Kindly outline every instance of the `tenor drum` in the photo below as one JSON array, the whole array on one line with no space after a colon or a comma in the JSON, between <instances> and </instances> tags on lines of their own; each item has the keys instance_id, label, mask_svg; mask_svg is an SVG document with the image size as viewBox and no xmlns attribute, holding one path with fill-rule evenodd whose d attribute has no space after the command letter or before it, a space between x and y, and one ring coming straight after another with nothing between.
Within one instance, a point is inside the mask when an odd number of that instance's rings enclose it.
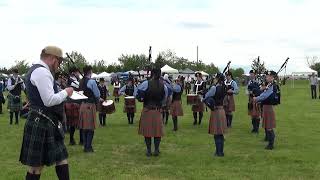
<instances>
[{"instance_id":1,"label":"tenor drum","mask_svg":"<svg viewBox=\"0 0 320 180\"><path fill-rule=\"evenodd\" d=\"M195 94L188 94L187 97L187 104L190 105L195 105L200 103L201 102L200 97L199 95Z\"/></svg>"},{"instance_id":2,"label":"tenor drum","mask_svg":"<svg viewBox=\"0 0 320 180\"><path fill-rule=\"evenodd\" d=\"M115 106L113 100L107 100L102 103L102 107L103 111L107 114L111 114L115 112Z\"/></svg>"},{"instance_id":3,"label":"tenor drum","mask_svg":"<svg viewBox=\"0 0 320 180\"><path fill-rule=\"evenodd\" d=\"M135 107L135 97L133 96L129 96L124 98L125 100L125 105L127 108L131 108Z\"/></svg>"}]
</instances>

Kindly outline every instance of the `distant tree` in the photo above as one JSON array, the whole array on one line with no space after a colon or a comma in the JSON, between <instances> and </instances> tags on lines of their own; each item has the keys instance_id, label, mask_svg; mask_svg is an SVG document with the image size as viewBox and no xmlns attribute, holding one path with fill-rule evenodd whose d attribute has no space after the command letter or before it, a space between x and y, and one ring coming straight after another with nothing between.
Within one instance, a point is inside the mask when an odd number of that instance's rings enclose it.
<instances>
[{"instance_id":1,"label":"distant tree","mask_svg":"<svg viewBox=\"0 0 320 180\"><path fill-rule=\"evenodd\" d=\"M244 69L242 68L232 69L231 67L230 71L232 72L234 78L235 77L241 77L244 73Z\"/></svg>"},{"instance_id":2,"label":"distant tree","mask_svg":"<svg viewBox=\"0 0 320 180\"><path fill-rule=\"evenodd\" d=\"M318 72L319 75L320 73L320 62L318 62L314 63L314 64L310 66L310 68Z\"/></svg>"},{"instance_id":3,"label":"distant tree","mask_svg":"<svg viewBox=\"0 0 320 180\"><path fill-rule=\"evenodd\" d=\"M206 72L211 75L215 74L219 72L219 68L217 67L212 63L208 64L210 65L206 65L205 69L205 73Z\"/></svg>"},{"instance_id":4,"label":"distant tree","mask_svg":"<svg viewBox=\"0 0 320 180\"><path fill-rule=\"evenodd\" d=\"M7 68L5 67L1 68L0 69L0 73L8 74L9 72Z\"/></svg>"},{"instance_id":5,"label":"distant tree","mask_svg":"<svg viewBox=\"0 0 320 180\"><path fill-rule=\"evenodd\" d=\"M113 64L108 65L106 69L106 71L110 73L112 72L116 73L114 72L121 72L122 70L122 66L115 63L111 63Z\"/></svg>"},{"instance_id":6,"label":"distant tree","mask_svg":"<svg viewBox=\"0 0 320 180\"><path fill-rule=\"evenodd\" d=\"M72 60L68 60L61 65L60 68L62 72L67 73L69 71L70 67L76 66L76 67L80 69L81 72L83 68L83 67L90 64L88 62L85 58L81 53L76 51L71 51L73 52L69 53L70 57L73 59L74 63L74 64L70 61Z\"/></svg>"},{"instance_id":7,"label":"distant tree","mask_svg":"<svg viewBox=\"0 0 320 180\"><path fill-rule=\"evenodd\" d=\"M104 72L107 71L107 66L104 60L103 59L101 60L95 60L93 64L92 63L93 72L98 73Z\"/></svg>"},{"instance_id":8,"label":"distant tree","mask_svg":"<svg viewBox=\"0 0 320 180\"><path fill-rule=\"evenodd\" d=\"M27 61L25 60L16 60L15 63L16 64L9 69L9 73L11 73L12 69L16 68L17 69L18 69L20 75L27 73L27 71L28 71L30 67Z\"/></svg>"},{"instance_id":9,"label":"distant tree","mask_svg":"<svg viewBox=\"0 0 320 180\"><path fill-rule=\"evenodd\" d=\"M134 54L132 55L120 55L122 56L118 58L118 62L119 61L123 71L127 71L132 70L136 71L141 69L142 68L143 70L143 66L148 64L148 59L146 55L142 54L138 55Z\"/></svg>"},{"instance_id":10,"label":"distant tree","mask_svg":"<svg viewBox=\"0 0 320 180\"><path fill-rule=\"evenodd\" d=\"M264 62L259 59L259 57L256 59L254 59L251 66L253 70L254 70L258 73L260 73L260 74L265 72L266 70Z\"/></svg>"}]
</instances>

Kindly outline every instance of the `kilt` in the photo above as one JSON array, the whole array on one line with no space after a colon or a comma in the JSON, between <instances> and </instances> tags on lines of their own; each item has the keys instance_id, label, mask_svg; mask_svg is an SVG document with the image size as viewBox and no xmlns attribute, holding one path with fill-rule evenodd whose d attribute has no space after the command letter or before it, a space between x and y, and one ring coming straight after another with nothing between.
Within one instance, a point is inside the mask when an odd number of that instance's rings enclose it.
<instances>
[{"instance_id":1,"label":"kilt","mask_svg":"<svg viewBox=\"0 0 320 180\"><path fill-rule=\"evenodd\" d=\"M17 103L14 102L14 100L15 96L9 93L8 95L8 99L7 108L10 112L16 112L21 110L22 108L22 100L20 95L20 101Z\"/></svg>"},{"instance_id":2,"label":"kilt","mask_svg":"<svg viewBox=\"0 0 320 180\"><path fill-rule=\"evenodd\" d=\"M95 129L96 113L96 105L93 103L85 103L83 102L80 106L79 125L79 129L89 130L93 130Z\"/></svg>"},{"instance_id":3,"label":"kilt","mask_svg":"<svg viewBox=\"0 0 320 180\"><path fill-rule=\"evenodd\" d=\"M120 89L121 88L114 88L113 92L113 96L118 97L120 96L118 93Z\"/></svg>"},{"instance_id":4,"label":"kilt","mask_svg":"<svg viewBox=\"0 0 320 180\"><path fill-rule=\"evenodd\" d=\"M68 158L67 150L63 140L64 139L58 140L55 139L55 127L51 122L44 118L40 116L40 120L36 122L34 119L39 116L31 114L30 113L28 117L25 124L22 144L19 161L23 164L28 166L35 167L43 166L44 165L49 166Z\"/></svg>"},{"instance_id":5,"label":"kilt","mask_svg":"<svg viewBox=\"0 0 320 180\"><path fill-rule=\"evenodd\" d=\"M249 115L253 118L260 118L261 114L261 107L259 103L254 103L252 97L250 97L249 100L249 104L252 104L252 109L248 109L248 115Z\"/></svg>"},{"instance_id":6,"label":"kilt","mask_svg":"<svg viewBox=\"0 0 320 180\"><path fill-rule=\"evenodd\" d=\"M143 108L140 119L139 124L139 129L138 134L142 135L145 137L162 137L164 134L162 118L160 110L150 110L146 108Z\"/></svg>"},{"instance_id":7,"label":"kilt","mask_svg":"<svg viewBox=\"0 0 320 180\"><path fill-rule=\"evenodd\" d=\"M183 113L182 104L181 100L175 100L177 101L173 101L173 103L172 103L170 108L170 112L172 116L183 116Z\"/></svg>"},{"instance_id":8,"label":"kilt","mask_svg":"<svg viewBox=\"0 0 320 180\"><path fill-rule=\"evenodd\" d=\"M124 105L123 112L126 113L136 113L136 104L135 102L134 107L127 107L125 103Z\"/></svg>"},{"instance_id":9,"label":"kilt","mask_svg":"<svg viewBox=\"0 0 320 180\"><path fill-rule=\"evenodd\" d=\"M208 133L211 134L218 135L225 134L227 129L227 125L225 112L223 106L218 106L216 107L215 107L214 111L211 111L211 114L209 122L209 129Z\"/></svg>"},{"instance_id":10,"label":"kilt","mask_svg":"<svg viewBox=\"0 0 320 180\"><path fill-rule=\"evenodd\" d=\"M166 102L161 108L161 112L169 112L170 108L172 103L171 104L172 100L172 96L169 96L166 101Z\"/></svg>"},{"instance_id":11,"label":"kilt","mask_svg":"<svg viewBox=\"0 0 320 180\"><path fill-rule=\"evenodd\" d=\"M262 127L268 129L272 129L276 127L275 116L274 109L273 111L273 106L271 105L263 105L263 109L262 114L263 122Z\"/></svg>"},{"instance_id":12,"label":"kilt","mask_svg":"<svg viewBox=\"0 0 320 180\"><path fill-rule=\"evenodd\" d=\"M97 106L96 107L98 112L102 114L106 114L106 109L104 108L103 107L102 103L104 102L98 102Z\"/></svg>"},{"instance_id":13,"label":"kilt","mask_svg":"<svg viewBox=\"0 0 320 180\"><path fill-rule=\"evenodd\" d=\"M200 102L199 104L193 105L192 106L192 111L195 112L203 112L205 108L204 103Z\"/></svg>"},{"instance_id":14,"label":"kilt","mask_svg":"<svg viewBox=\"0 0 320 180\"><path fill-rule=\"evenodd\" d=\"M68 102L66 103L65 104L65 110L67 122L67 125L75 127L78 127L79 123L79 113L80 105L77 103Z\"/></svg>"},{"instance_id":15,"label":"kilt","mask_svg":"<svg viewBox=\"0 0 320 180\"><path fill-rule=\"evenodd\" d=\"M235 103L234 96L232 95L226 95L224 99L224 105L225 111L226 113L230 113L235 111Z\"/></svg>"}]
</instances>

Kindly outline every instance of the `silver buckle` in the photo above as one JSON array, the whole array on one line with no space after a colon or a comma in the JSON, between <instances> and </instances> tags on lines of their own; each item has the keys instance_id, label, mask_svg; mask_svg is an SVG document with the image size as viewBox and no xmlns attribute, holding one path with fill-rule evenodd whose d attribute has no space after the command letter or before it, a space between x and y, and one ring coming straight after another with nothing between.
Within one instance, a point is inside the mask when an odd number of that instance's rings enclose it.
<instances>
[{"instance_id":1,"label":"silver buckle","mask_svg":"<svg viewBox=\"0 0 320 180\"><path fill-rule=\"evenodd\" d=\"M34 121L37 123L39 122L40 118L38 117L36 117Z\"/></svg>"}]
</instances>

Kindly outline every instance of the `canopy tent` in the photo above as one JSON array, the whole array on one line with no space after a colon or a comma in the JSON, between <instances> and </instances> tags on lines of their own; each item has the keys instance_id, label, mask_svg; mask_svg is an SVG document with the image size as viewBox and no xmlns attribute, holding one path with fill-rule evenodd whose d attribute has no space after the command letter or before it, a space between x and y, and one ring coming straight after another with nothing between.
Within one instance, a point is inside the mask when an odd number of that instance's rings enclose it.
<instances>
[{"instance_id":1,"label":"canopy tent","mask_svg":"<svg viewBox=\"0 0 320 180\"><path fill-rule=\"evenodd\" d=\"M192 70L188 68L187 68L183 70L179 70L179 73L182 74L192 74L196 73Z\"/></svg>"},{"instance_id":2,"label":"canopy tent","mask_svg":"<svg viewBox=\"0 0 320 180\"><path fill-rule=\"evenodd\" d=\"M130 75L137 76L139 73L137 71L129 70L131 71L127 71L127 73L132 74Z\"/></svg>"},{"instance_id":3,"label":"canopy tent","mask_svg":"<svg viewBox=\"0 0 320 180\"><path fill-rule=\"evenodd\" d=\"M98 75L96 73L92 73L91 78L97 78Z\"/></svg>"},{"instance_id":4,"label":"canopy tent","mask_svg":"<svg viewBox=\"0 0 320 180\"><path fill-rule=\"evenodd\" d=\"M180 72L178 70L171 67L167 65L166 65L162 67L161 70L162 73L174 74L178 74Z\"/></svg>"},{"instance_id":5,"label":"canopy tent","mask_svg":"<svg viewBox=\"0 0 320 180\"><path fill-rule=\"evenodd\" d=\"M201 73L203 77L204 76L209 76L209 74L203 71L197 71L194 73Z\"/></svg>"},{"instance_id":6,"label":"canopy tent","mask_svg":"<svg viewBox=\"0 0 320 180\"><path fill-rule=\"evenodd\" d=\"M99 74L95 77L98 78L106 78L111 76L112 75L106 72L103 72Z\"/></svg>"},{"instance_id":7,"label":"canopy tent","mask_svg":"<svg viewBox=\"0 0 320 180\"><path fill-rule=\"evenodd\" d=\"M318 75L318 72L308 67L302 67L304 66L300 67L299 67L293 71L291 75L292 75L292 87L294 87L294 83L295 77L307 77L313 74Z\"/></svg>"}]
</instances>

